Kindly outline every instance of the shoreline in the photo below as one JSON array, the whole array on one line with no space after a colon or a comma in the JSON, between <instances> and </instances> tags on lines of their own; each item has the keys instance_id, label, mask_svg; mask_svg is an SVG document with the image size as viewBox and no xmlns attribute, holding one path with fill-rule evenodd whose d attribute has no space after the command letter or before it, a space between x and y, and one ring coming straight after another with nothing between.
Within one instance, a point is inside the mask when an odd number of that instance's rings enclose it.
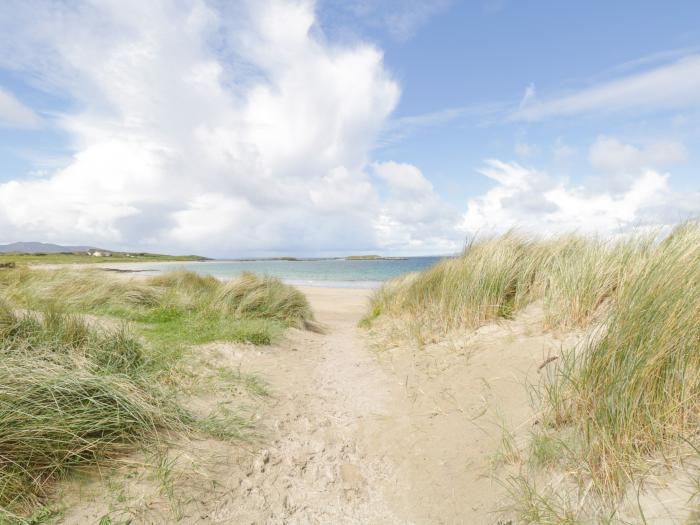
<instances>
[{"instance_id":1,"label":"shoreline","mask_svg":"<svg viewBox=\"0 0 700 525\"><path fill-rule=\"evenodd\" d=\"M73 270L90 269L100 270L113 275L124 278L132 277L145 277L157 275L163 272L159 269L139 268L132 268L136 265L141 266L145 263L136 261L134 262L122 262L111 264L107 262L91 263L58 263L36 264L31 265L31 269L44 270L56 270L66 268ZM308 287L308 288L372 290L379 288L386 281L362 280L348 280L300 279L277 277L286 284L301 288ZM183 261L160 261L155 264L168 266L177 265L182 265ZM229 276L221 276L209 274L220 280L228 280L236 277L235 275ZM222 261L194 261L198 264L204 264ZM269 275L262 272L253 272L262 275ZM187 264L193 264L189 260Z\"/></svg>"}]
</instances>

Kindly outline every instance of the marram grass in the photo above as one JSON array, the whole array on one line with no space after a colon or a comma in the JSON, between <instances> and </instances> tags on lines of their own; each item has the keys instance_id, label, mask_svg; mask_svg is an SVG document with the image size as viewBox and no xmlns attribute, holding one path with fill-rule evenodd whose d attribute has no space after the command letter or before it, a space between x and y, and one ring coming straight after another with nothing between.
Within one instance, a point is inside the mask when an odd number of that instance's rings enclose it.
<instances>
[{"instance_id":1,"label":"marram grass","mask_svg":"<svg viewBox=\"0 0 700 525\"><path fill-rule=\"evenodd\" d=\"M239 340L269 343L280 328L292 326L300 328L316 328L313 313L303 293L275 278L259 276L247 273L231 280L222 282L212 277L198 275L192 272L178 270L143 279L117 279L98 270L32 270L20 268L16 270L0 272L0 294L13 305L31 309L40 308L47 304L55 304L65 311L104 315L161 326L162 330L155 332L179 332L181 338L189 333L200 342L205 342L198 336L205 332L215 339L217 334Z\"/></svg>"},{"instance_id":2,"label":"marram grass","mask_svg":"<svg viewBox=\"0 0 700 525\"><path fill-rule=\"evenodd\" d=\"M178 380L173 368L185 345L217 340L245 341L268 345L285 327L314 328L313 314L302 292L275 279L247 274L226 283L180 270L145 279L118 279L101 271L37 270L19 269L0 271L0 523L20 521L46 498L51 482L77 467L101 463L137 446L156 443L161 430L198 431L229 439L240 435L247 423L231 412L225 419L216 414L197 422L166 393ZM106 324L82 314L96 314L114 319ZM130 329L121 324L118 319L130 321Z\"/></svg>"},{"instance_id":3,"label":"marram grass","mask_svg":"<svg viewBox=\"0 0 700 525\"><path fill-rule=\"evenodd\" d=\"M592 331L582 347L562 356L552 368L541 390L545 404L545 424L562 430L571 442L566 446L577 456L572 459L604 493L616 492L640 472L636 468L652 455L664 453L686 441L697 440L700 427L700 224L691 221L675 228L672 233L657 242L651 236L639 236L613 241L570 235L541 240L528 239L512 233L468 245L461 256L443 261L429 269L385 284L372 298L365 324L383 316L404 320L441 335L456 329L472 328L497 319L506 319L525 306L538 300L544 308L545 327L563 329L580 328Z\"/></svg>"},{"instance_id":4,"label":"marram grass","mask_svg":"<svg viewBox=\"0 0 700 525\"><path fill-rule=\"evenodd\" d=\"M553 422L568 422L580 428L580 435L585 437L584 450L586 463L592 474L606 486L617 488L632 477L635 460L663 451L680 442L697 440L700 427L700 229L694 222L681 226L655 247L633 272L632 278L626 280L605 320L605 331L588 340L578 356L564 361L548 386L548 398Z\"/></svg>"},{"instance_id":5,"label":"marram grass","mask_svg":"<svg viewBox=\"0 0 700 525\"><path fill-rule=\"evenodd\" d=\"M244 273L239 277L224 283L215 290L212 300L211 308L236 318L270 319L281 322L288 326L294 326L300 328L308 328L314 325L310 307L304 294L295 288L284 284L278 279L270 277L259 277L251 273Z\"/></svg>"},{"instance_id":6,"label":"marram grass","mask_svg":"<svg viewBox=\"0 0 700 525\"><path fill-rule=\"evenodd\" d=\"M129 446L148 439L160 428L178 428L182 426L178 411L173 405L163 402L157 392L139 380L138 370L142 360L141 345L123 330L107 332L88 325L77 318L46 309L42 314L15 313L4 304L0 309L0 521L9 520L18 512L31 508L45 493L45 485L74 467L103 461L123 451Z\"/></svg>"},{"instance_id":7,"label":"marram grass","mask_svg":"<svg viewBox=\"0 0 700 525\"><path fill-rule=\"evenodd\" d=\"M372 299L366 322L383 314L410 319L440 333L463 327L476 327L493 320L512 317L516 311L535 301L543 300L547 324L552 327L577 327L587 325L605 302L614 296L620 283L637 263L646 256L650 243L644 238L621 241L612 241L569 235L546 240L535 241L511 232L502 236L470 243L460 256L442 261L425 271L391 281L379 289Z\"/></svg>"}]
</instances>

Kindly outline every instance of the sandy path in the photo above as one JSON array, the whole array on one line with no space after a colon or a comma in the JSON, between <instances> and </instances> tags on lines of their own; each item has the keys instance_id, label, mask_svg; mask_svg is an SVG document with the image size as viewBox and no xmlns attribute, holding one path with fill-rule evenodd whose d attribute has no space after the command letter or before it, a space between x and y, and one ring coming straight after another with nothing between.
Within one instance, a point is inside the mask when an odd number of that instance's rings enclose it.
<instances>
[{"instance_id":1,"label":"sandy path","mask_svg":"<svg viewBox=\"0 0 700 525\"><path fill-rule=\"evenodd\" d=\"M177 483L165 502L163 486L158 489L144 476L132 474L128 485L121 488L122 507L99 491L90 498L84 488L65 517L67 523L88 523L110 510L124 507L123 514L145 523L173 522L173 511L181 523L357 523L380 524L403 523L499 523L494 513L504 493L490 478L500 441L499 421L518 427L531 417L523 380L559 345L551 336L529 335L530 320L487 326L453 341L416 350L405 348L379 353L370 349L365 331L356 327L365 310L369 290L305 288L318 319L327 328L323 334L290 329L281 343L268 347L216 343L198 349L198 355L210 365L263 377L273 395L263 400L250 400L250 409L256 416L260 440L245 446L208 439L189 441L172 450L178 464ZM208 410L220 403L241 404L239 399L223 400L219 391L197 398L195 405Z\"/></svg>"},{"instance_id":2,"label":"sandy path","mask_svg":"<svg viewBox=\"0 0 700 525\"><path fill-rule=\"evenodd\" d=\"M361 421L385 412L387 407L386 390L389 382L360 341L356 324L364 308L367 292L314 288L306 290L319 320L326 328L324 335L291 330L283 344L255 355L247 352L230 356L238 368L265 378L273 391L274 402L267 409L260 424L267 439L248 467L239 487L222 500L212 514L213 519L238 523L399 523L380 492L371 487L385 476L383 466L359 446L356 434ZM219 348L225 355L227 349Z\"/></svg>"},{"instance_id":3,"label":"sandy path","mask_svg":"<svg viewBox=\"0 0 700 525\"><path fill-rule=\"evenodd\" d=\"M234 491L214 514L236 522L287 523L499 523L495 512L504 491L491 477L500 443L500 423L516 426L528 421L530 411L524 385L525 378L557 345L551 337L527 334L528 318L506 327L491 325L447 345L436 345L416 351L405 348L379 354L368 347L367 334L356 326L364 312L369 291L311 288L304 289L319 319L326 327L326 334L290 333L286 342L269 354L240 356L235 365L265 377L276 392L276 402L262 421L272 439L260 452L244 482L245 492Z\"/></svg>"}]
</instances>

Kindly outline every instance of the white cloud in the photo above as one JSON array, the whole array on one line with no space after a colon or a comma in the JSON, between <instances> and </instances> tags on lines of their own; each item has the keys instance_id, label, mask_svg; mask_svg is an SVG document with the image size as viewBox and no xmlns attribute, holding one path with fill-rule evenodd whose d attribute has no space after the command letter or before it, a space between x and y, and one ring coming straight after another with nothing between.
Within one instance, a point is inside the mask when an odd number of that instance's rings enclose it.
<instances>
[{"instance_id":1,"label":"white cloud","mask_svg":"<svg viewBox=\"0 0 700 525\"><path fill-rule=\"evenodd\" d=\"M513 163L489 160L479 172L498 184L481 196L469 200L467 210L462 219L461 228L469 234L501 232L513 228L530 232L547 233L565 232L574 230L584 233L614 234L627 229L644 225L665 226L700 213L700 192L679 194L671 190L668 183L669 175L648 170L630 181L627 187L617 192L603 191L570 184L565 180L558 180L545 173Z\"/></svg>"},{"instance_id":2,"label":"white cloud","mask_svg":"<svg viewBox=\"0 0 700 525\"><path fill-rule=\"evenodd\" d=\"M469 201L465 215L444 201L418 167L395 162L371 163L370 154L399 99L399 87L384 65L381 51L369 44L336 44L323 35L310 0L271 0L239 4L219 3L216 10L203 0L110 0L64 4L38 0L0 2L0 68L15 69L42 88L71 100L71 110L55 117L56 125L69 136L73 154L63 167L0 183L0 239L30 239L218 255L380 250L410 253L449 252L458 249L465 232L513 226L536 230L575 228L609 230L611 225L670 220L669 209L679 216L700 208L697 194L676 195L669 189L667 175L647 170L618 191L592 191L515 164L490 161L482 173L497 183L493 189ZM642 147L607 142L596 151L594 165L620 170L623 165L645 168L671 164L686 154L674 143L655 143ZM395 121L401 130L444 122L480 109L461 108ZM530 96L522 111L540 105Z\"/></svg>"},{"instance_id":3,"label":"white cloud","mask_svg":"<svg viewBox=\"0 0 700 525\"><path fill-rule=\"evenodd\" d=\"M534 100L536 96L536 89L534 83L530 83L526 88L523 96L520 102L519 106L522 110L524 108Z\"/></svg>"},{"instance_id":4,"label":"white cloud","mask_svg":"<svg viewBox=\"0 0 700 525\"><path fill-rule=\"evenodd\" d=\"M379 146L384 146L398 142L424 129L443 126L468 117L475 117L484 121L493 120L495 115L501 115L504 110L503 104L482 104L442 109L416 115L409 115L393 118L387 121L379 141Z\"/></svg>"},{"instance_id":5,"label":"white cloud","mask_svg":"<svg viewBox=\"0 0 700 525\"><path fill-rule=\"evenodd\" d=\"M401 41L405 41L411 37L419 26L435 14L447 8L450 4L452 0L410 0L402 3L401 8L394 11L387 16L388 26L391 34L397 39Z\"/></svg>"},{"instance_id":6,"label":"white cloud","mask_svg":"<svg viewBox=\"0 0 700 525\"><path fill-rule=\"evenodd\" d=\"M41 119L32 109L23 104L11 93L0 87L0 127L23 128L37 128L41 123Z\"/></svg>"},{"instance_id":7,"label":"white cloud","mask_svg":"<svg viewBox=\"0 0 700 525\"><path fill-rule=\"evenodd\" d=\"M344 13L350 13L355 18L353 26L357 26L359 22L364 25L385 29L392 38L400 42L404 42L412 37L421 25L425 24L432 16L444 11L452 4L454 0L402 0L398 3L394 0L355 0L351 2L326 0L322 2L324 7Z\"/></svg>"},{"instance_id":8,"label":"white cloud","mask_svg":"<svg viewBox=\"0 0 700 525\"><path fill-rule=\"evenodd\" d=\"M461 245L463 235L457 227L459 222L459 214L454 208L441 199L430 182L426 179L418 168L410 164L404 164L391 161L373 164L375 174L386 183L390 195L383 203L382 209L375 226L383 245L406 252L413 251L422 252L439 251L446 253L457 251Z\"/></svg>"},{"instance_id":9,"label":"white cloud","mask_svg":"<svg viewBox=\"0 0 700 525\"><path fill-rule=\"evenodd\" d=\"M384 145L400 141L415 132L425 128L436 127L442 126L451 122L459 118L468 112L468 108L448 108L442 110L416 115L405 116L389 120L385 125L382 136L381 141Z\"/></svg>"},{"instance_id":10,"label":"white cloud","mask_svg":"<svg viewBox=\"0 0 700 525\"><path fill-rule=\"evenodd\" d=\"M676 109L690 106L695 107L700 103L700 55L691 55L675 62L640 73L636 73L568 94L556 97L534 101L520 108L511 115L511 119L516 120L533 121L555 116L569 116L592 112L606 113L625 110L650 111Z\"/></svg>"},{"instance_id":11,"label":"white cloud","mask_svg":"<svg viewBox=\"0 0 700 525\"><path fill-rule=\"evenodd\" d=\"M622 174L629 174L638 172L646 168L661 168L687 161L687 152L685 146L680 142L668 140L652 142L645 147L640 148L629 144L625 144L613 137L599 136L591 146L589 152L589 161L594 168L605 173Z\"/></svg>"},{"instance_id":12,"label":"white cloud","mask_svg":"<svg viewBox=\"0 0 700 525\"><path fill-rule=\"evenodd\" d=\"M399 98L399 88L383 65L381 52L371 45L333 45L317 36L312 2L272 0L229 12L213 10L204 1L152 2L116 0L64 7L51 4L51 17L40 15L50 10L47 3L13 3L11 20L0 22L0 65L29 72L44 85L74 97L80 110L59 116L58 124L69 133L76 152L68 165L49 176L0 183L0 237L56 239L133 247L142 244L157 249L225 254L276 250L303 251L365 249L378 246L375 222L383 206L364 168L373 142Z\"/></svg>"}]
</instances>

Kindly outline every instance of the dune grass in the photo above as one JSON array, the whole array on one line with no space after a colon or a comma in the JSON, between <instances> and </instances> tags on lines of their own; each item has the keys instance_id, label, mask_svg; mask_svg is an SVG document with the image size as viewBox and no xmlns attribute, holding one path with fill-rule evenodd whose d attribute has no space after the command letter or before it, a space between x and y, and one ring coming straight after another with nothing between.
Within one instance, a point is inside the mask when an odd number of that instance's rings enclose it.
<instances>
[{"instance_id":1,"label":"dune grass","mask_svg":"<svg viewBox=\"0 0 700 525\"><path fill-rule=\"evenodd\" d=\"M139 376L145 353L140 342L123 328L107 331L92 327L79 318L49 309L39 313L17 313L6 304L0 307L0 521L21 521L17 514L36 505L49 482L62 476L73 467L98 463L124 451L128 446L151 439L157 430L183 428L182 412Z\"/></svg>"},{"instance_id":2,"label":"dune grass","mask_svg":"<svg viewBox=\"0 0 700 525\"><path fill-rule=\"evenodd\" d=\"M109 316L148 325L145 334L164 343L201 343L214 340L246 341L256 344L268 344L286 327L315 328L313 315L304 294L274 278L246 274L226 282L182 270L178 270L144 279L115 279L98 270L33 270L21 269L0 272L0 292L11 304L31 309L57 303L65 311Z\"/></svg>"},{"instance_id":3,"label":"dune grass","mask_svg":"<svg viewBox=\"0 0 700 525\"><path fill-rule=\"evenodd\" d=\"M539 301L544 309L545 328L590 330L582 346L561 356L539 389L543 402L542 426L555 434L538 436L533 448L547 466L554 461L543 447L555 448L570 460L567 468L589 477L600 494L619 494L628 482L640 474L640 468L650 456L664 454L688 440L697 440L700 423L700 226L697 221L680 225L662 240L655 241L653 236L636 236L614 241L568 235L542 240L528 239L513 233L469 244L460 257L442 261L430 269L386 284L373 296L364 324L371 324L383 316L418 325L440 335L456 329L472 328L499 319L508 319L528 304Z\"/></svg>"},{"instance_id":4,"label":"dune grass","mask_svg":"<svg viewBox=\"0 0 700 525\"><path fill-rule=\"evenodd\" d=\"M267 345L287 327L314 328L313 314L303 294L275 279L247 274L226 283L180 270L145 279L119 279L98 270L31 270L19 268L0 271L0 523L19 521L47 497L47 486L73 469L107 461L134 447L157 443L162 430L201 431L221 439L236 439L247 433L250 423L232 409L197 420L176 403L178 388L177 363L189 345L217 340L241 341Z\"/></svg>"},{"instance_id":5,"label":"dune grass","mask_svg":"<svg viewBox=\"0 0 700 525\"><path fill-rule=\"evenodd\" d=\"M565 328L586 326L604 303L612 298L633 267L646 257L651 246L650 239L639 237L618 242L572 235L536 241L511 232L502 236L470 243L459 257L444 260L424 272L401 277L382 286L371 299L370 311L364 320L365 325L382 314L409 319L443 335L456 328L473 327L498 319L509 319L519 310L535 301L543 301L547 326Z\"/></svg>"},{"instance_id":6,"label":"dune grass","mask_svg":"<svg viewBox=\"0 0 700 525\"><path fill-rule=\"evenodd\" d=\"M700 429L700 228L693 222L678 228L654 248L648 257L641 262L621 289L605 320L605 330L589 338L578 352L563 360L544 386L550 423L556 427L574 425L582 442L581 454L590 473L607 488L618 489L633 478L637 464L642 458L668 450L680 442L696 440Z\"/></svg>"}]
</instances>

